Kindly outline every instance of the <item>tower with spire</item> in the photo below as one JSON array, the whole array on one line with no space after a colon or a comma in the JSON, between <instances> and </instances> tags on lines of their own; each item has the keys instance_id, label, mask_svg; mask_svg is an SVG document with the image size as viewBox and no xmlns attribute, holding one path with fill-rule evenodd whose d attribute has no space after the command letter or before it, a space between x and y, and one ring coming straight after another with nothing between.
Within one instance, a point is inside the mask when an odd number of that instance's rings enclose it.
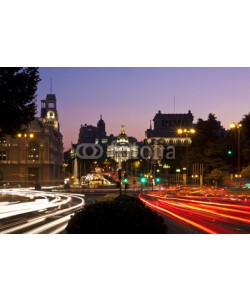
<instances>
[{"instance_id":1,"label":"tower with spire","mask_svg":"<svg viewBox=\"0 0 250 300\"><path fill-rule=\"evenodd\" d=\"M53 129L60 131L59 126L58 118L57 105L56 107L57 102L55 94L47 94L46 98L45 100L41 100L41 117L46 125L50 125L51 126L55 128Z\"/></svg>"}]
</instances>

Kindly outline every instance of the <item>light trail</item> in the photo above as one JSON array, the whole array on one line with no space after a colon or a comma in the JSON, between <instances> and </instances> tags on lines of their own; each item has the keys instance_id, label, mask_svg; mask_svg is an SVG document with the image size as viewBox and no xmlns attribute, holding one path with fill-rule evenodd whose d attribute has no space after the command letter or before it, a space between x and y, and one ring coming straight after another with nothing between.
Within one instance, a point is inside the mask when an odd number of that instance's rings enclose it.
<instances>
[{"instance_id":1,"label":"light trail","mask_svg":"<svg viewBox=\"0 0 250 300\"><path fill-rule=\"evenodd\" d=\"M0 194L17 196L14 202L4 202L0 207L0 220L7 222L7 224L1 224L0 229L0 233L59 233L64 230L71 215L85 204L84 199L84 195L61 193L31 191L26 189L17 189L13 190L0 190ZM27 197L34 200L32 201L18 201L18 196ZM35 213L39 217L34 217ZM57 220L53 219L57 216ZM66 208L62 208L66 206Z\"/></svg>"},{"instance_id":2,"label":"light trail","mask_svg":"<svg viewBox=\"0 0 250 300\"><path fill-rule=\"evenodd\" d=\"M243 233L250 233L250 199L245 195L238 195L233 197L229 195L225 196L226 190L219 190L213 189L213 194L216 194L216 196L211 195L211 189L194 190L185 188L176 190L170 189L164 191L153 191L139 195L139 198L148 206L173 220L181 223L182 224L190 225L206 233L239 233L239 231Z\"/></svg>"},{"instance_id":3,"label":"light trail","mask_svg":"<svg viewBox=\"0 0 250 300\"><path fill-rule=\"evenodd\" d=\"M197 228L203 230L204 232L211 233L217 233L217 232L212 230L209 228L191 220L183 217L161 207L155 205L146 200L143 199L142 196L140 196L141 200L149 206L154 208L157 211L161 211L167 214L168 215L175 217L175 219L183 221L188 224L192 225Z\"/></svg>"}]
</instances>

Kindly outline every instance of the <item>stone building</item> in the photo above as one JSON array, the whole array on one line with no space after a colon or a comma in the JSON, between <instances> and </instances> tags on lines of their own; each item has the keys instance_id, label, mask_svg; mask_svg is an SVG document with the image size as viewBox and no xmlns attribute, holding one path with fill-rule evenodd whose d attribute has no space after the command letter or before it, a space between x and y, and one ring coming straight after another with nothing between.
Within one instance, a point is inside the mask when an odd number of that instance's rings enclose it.
<instances>
[{"instance_id":1,"label":"stone building","mask_svg":"<svg viewBox=\"0 0 250 300\"><path fill-rule=\"evenodd\" d=\"M122 162L124 162L130 159L134 159L138 157L138 148L137 144L134 144L130 143L129 139L126 134L125 131L123 124L122 127L121 132L118 136L117 139L113 141L109 146L108 144L107 153L107 157L108 157L115 160L118 164L118 168L122 168Z\"/></svg>"},{"instance_id":2,"label":"stone building","mask_svg":"<svg viewBox=\"0 0 250 300\"><path fill-rule=\"evenodd\" d=\"M161 137L176 137L178 128L191 128L193 125L193 116L190 110L185 114L186 113L180 114L164 114L159 110L157 114L155 116L153 120L154 124L154 128L152 130L152 126L150 121L150 129L147 129L145 135L146 133L146 138Z\"/></svg>"},{"instance_id":3,"label":"stone building","mask_svg":"<svg viewBox=\"0 0 250 300\"><path fill-rule=\"evenodd\" d=\"M184 146L186 147L192 144L191 134L188 134L188 132L196 132L192 127L194 127L193 120L193 116L190 110L186 113L178 114L179 113L164 114L159 110L155 116L153 120L154 124L154 128L152 130L152 125L150 120L150 128L146 130L145 135L145 140L146 144L151 146L152 150L152 155L151 159L157 160L161 157L163 152L166 147L171 146ZM178 129L183 128L183 134L178 134Z\"/></svg>"},{"instance_id":4,"label":"stone building","mask_svg":"<svg viewBox=\"0 0 250 300\"><path fill-rule=\"evenodd\" d=\"M97 123L97 126L90 125L84 124L86 125L81 125L79 132L78 144L85 143L108 144L107 143L109 138L106 133L105 128L105 123L103 119L101 114L100 119Z\"/></svg>"},{"instance_id":5,"label":"stone building","mask_svg":"<svg viewBox=\"0 0 250 300\"><path fill-rule=\"evenodd\" d=\"M84 124L86 125L81 125L79 133L78 144L85 143L95 143L97 132L97 127L90 125Z\"/></svg>"},{"instance_id":6,"label":"stone building","mask_svg":"<svg viewBox=\"0 0 250 300\"><path fill-rule=\"evenodd\" d=\"M41 100L41 116L34 119L28 127L23 127L21 131L15 136L10 136L8 135L0 139L0 184L7 183L16 185L19 184L22 186L32 186L37 183L44 185L52 185L64 182L63 181L63 149L62 134L60 133L60 129L56 104L56 98L54 94L48 94L45 100Z\"/></svg>"}]
</instances>

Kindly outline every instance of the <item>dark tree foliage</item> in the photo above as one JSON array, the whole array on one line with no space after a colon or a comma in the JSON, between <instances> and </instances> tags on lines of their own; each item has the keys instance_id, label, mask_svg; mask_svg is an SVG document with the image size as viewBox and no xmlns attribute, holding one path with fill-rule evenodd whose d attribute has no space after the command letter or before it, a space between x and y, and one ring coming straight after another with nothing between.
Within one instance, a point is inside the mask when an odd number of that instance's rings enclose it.
<instances>
[{"instance_id":1,"label":"dark tree foliage","mask_svg":"<svg viewBox=\"0 0 250 300\"><path fill-rule=\"evenodd\" d=\"M197 134L193 137L195 147L196 146L204 146L204 144L208 142L213 141L220 139L224 132L223 128L221 125L220 121L218 121L215 115L211 113L210 113L207 120L199 119L198 120L196 127Z\"/></svg>"},{"instance_id":2,"label":"dark tree foliage","mask_svg":"<svg viewBox=\"0 0 250 300\"><path fill-rule=\"evenodd\" d=\"M37 89L37 85L40 80L38 69L33 67L27 68L13 67L15 68L0 68L0 134L14 134L20 129L22 124L27 125L33 120L36 112L36 107L35 94Z\"/></svg>"},{"instance_id":3,"label":"dark tree foliage","mask_svg":"<svg viewBox=\"0 0 250 300\"><path fill-rule=\"evenodd\" d=\"M208 120L198 119L196 126L195 125L196 132L194 136L192 136L192 143L187 152L183 152L182 156L179 160L182 164L182 165L186 164L186 158L188 158L189 168L189 176L192 171L192 164L203 164L204 173L209 173L212 169L216 168L224 170L229 170L230 166L227 161L226 150L226 145L229 143L226 131L224 129L221 125L221 122L217 120L216 116L210 112L207 119Z\"/></svg>"},{"instance_id":4,"label":"dark tree foliage","mask_svg":"<svg viewBox=\"0 0 250 300\"><path fill-rule=\"evenodd\" d=\"M241 139L241 153L242 157L241 160L244 166L246 166L250 164L250 113L249 113L243 117L240 123L242 124L240 137Z\"/></svg>"},{"instance_id":5,"label":"dark tree foliage","mask_svg":"<svg viewBox=\"0 0 250 300\"><path fill-rule=\"evenodd\" d=\"M242 138L243 142L250 141L250 113L249 113L243 117L240 123L242 124L242 130L241 128L242 134Z\"/></svg>"},{"instance_id":6,"label":"dark tree foliage","mask_svg":"<svg viewBox=\"0 0 250 300\"><path fill-rule=\"evenodd\" d=\"M167 228L162 218L155 212L140 203L135 198L129 199L130 197L117 199L113 200L115 201L101 202L92 205L86 206L80 211L76 213L70 220L66 228L67 233L76 234L90 233L91 234L113 234L154 234L167 233Z\"/></svg>"}]
</instances>

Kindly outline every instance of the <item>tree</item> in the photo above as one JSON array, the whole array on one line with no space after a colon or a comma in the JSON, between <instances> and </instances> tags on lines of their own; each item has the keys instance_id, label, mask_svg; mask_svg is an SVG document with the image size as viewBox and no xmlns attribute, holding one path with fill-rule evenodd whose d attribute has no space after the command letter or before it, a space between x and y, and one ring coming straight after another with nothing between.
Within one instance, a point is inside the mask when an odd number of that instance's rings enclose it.
<instances>
[{"instance_id":1,"label":"tree","mask_svg":"<svg viewBox=\"0 0 250 300\"><path fill-rule=\"evenodd\" d=\"M37 89L37 85L40 80L38 68L20 68L17 67L13 68L0 68L0 134L14 134L20 129L22 125L27 125L33 120L36 113L36 107L35 94Z\"/></svg>"},{"instance_id":2,"label":"tree","mask_svg":"<svg viewBox=\"0 0 250 300\"><path fill-rule=\"evenodd\" d=\"M249 179L250 177L250 165L242 169L241 174L242 177L245 178Z\"/></svg>"},{"instance_id":3,"label":"tree","mask_svg":"<svg viewBox=\"0 0 250 300\"><path fill-rule=\"evenodd\" d=\"M249 113L243 117L240 123L242 124L242 129L241 127L242 134L242 138L243 142L249 141L250 139L250 113Z\"/></svg>"},{"instance_id":4,"label":"tree","mask_svg":"<svg viewBox=\"0 0 250 300\"><path fill-rule=\"evenodd\" d=\"M221 185L228 175L228 174L218 169L213 169L209 175L208 174L208 179L212 180L216 185L217 187L217 185Z\"/></svg>"},{"instance_id":5,"label":"tree","mask_svg":"<svg viewBox=\"0 0 250 300\"><path fill-rule=\"evenodd\" d=\"M243 117L240 123L242 124L240 137L241 139L241 153L242 155L241 160L241 164L244 165L248 165L250 162L250 113L249 113Z\"/></svg>"},{"instance_id":6,"label":"tree","mask_svg":"<svg viewBox=\"0 0 250 300\"><path fill-rule=\"evenodd\" d=\"M203 119L199 118L196 125L196 130L197 132L193 138L194 144L196 146L204 146L207 142L211 142L219 139L224 135L225 131L221 125L221 122L217 120L217 118L214 114L210 113L208 116L208 119L204 121Z\"/></svg>"}]
</instances>

